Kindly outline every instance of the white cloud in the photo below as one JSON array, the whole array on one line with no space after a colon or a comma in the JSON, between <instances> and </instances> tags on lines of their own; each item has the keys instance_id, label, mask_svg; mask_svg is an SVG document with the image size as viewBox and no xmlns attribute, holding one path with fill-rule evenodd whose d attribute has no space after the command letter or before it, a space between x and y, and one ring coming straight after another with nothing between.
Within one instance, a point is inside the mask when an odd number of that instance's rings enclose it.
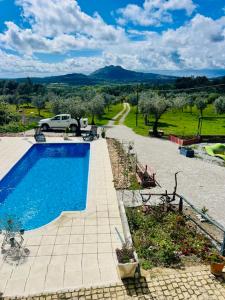
<instances>
[{"instance_id":1,"label":"white cloud","mask_svg":"<svg viewBox=\"0 0 225 300\"><path fill-rule=\"evenodd\" d=\"M121 42L126 39L125 33L122 28L116 28L105 23L97 13L92 17L82 12L76 1L72 0L18 0L15 2L23 8L23 17L30 23L30 28L26 29L21 28L12 22L6 22L7 30L2 34L0 34L0 46L23 53L30 54L40 52L64 52L71 50L90 48L95 49L107 45Z\"/></svg>"},{"instance_id":2,"label":"white cloud","mask_svg":"<svg viewBox=\"0 0 225 300\"><path fill-rule=\"evenodd\" d=\"M192 0L145 0L145 1L142 7L134 4L129 4L124 8L119 9L118 12L120 16L117 21L122 25L128 22L132 22L136 25L146 26L155 25L159 25L163 23L171 23L173 20L172 16L171 11L180 10L184 10L189 17L192 14L196 7Z\"/></svg>"},{"instance_id":3,"label":"white cloud","mask_svg":"<svg viewBox=\"0 0 225 300\"><path fill-rule=\"evenodd\" d=\"M18 4L22 5L24 18L29 21L30 27L25 29L12 22L6 22L7 30L0 35L0 77L33 76L41 76L63 74L76 72L89 73L100 67L111 64L120 65L128 69L145 71L214 68L225 68L225 16L215 20L198 14L191 19L178 29L169 29L159 33L147 30L130 30L126 33L124 29L106 24L99 15L89 16L82 12L76 1L70 0L17 0ZM46 63L37 58L39 53L62 53L67 54L68 50L87 49L100 50L98 56L65 58L62 62L52 63ZM162 16L170 22L170 10L184 8L188 14L193 11L192 2L187 0L171 0L167 1L161 0L152 0L151 2L146 0L144 9L148 9L154 6L163 4L165 14ZM162 12L157 9L154 16L158 13L157 20ZM7 53L8 49L13 50L14 55ZM45 13L45 6L50 13ZM143 18L142 22L148 22L148 20Z\"/></svg>"}]
</instances>

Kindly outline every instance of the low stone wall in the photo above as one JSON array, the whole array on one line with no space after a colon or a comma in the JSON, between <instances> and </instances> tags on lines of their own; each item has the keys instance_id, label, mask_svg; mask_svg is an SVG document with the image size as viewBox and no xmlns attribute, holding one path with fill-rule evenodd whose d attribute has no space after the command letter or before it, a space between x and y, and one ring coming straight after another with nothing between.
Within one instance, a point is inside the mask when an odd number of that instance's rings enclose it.
<instances>
[{"instance_id":1,"label":"low stone wall","mask_svg":"<svg viewBox=\"0 0 225 300\"><path fill-rule=\"evenodd\" d=\"M187 139L183 139L176 136L170 135L169 138L169 140L182 146L190 145L195 144L200 142L201 138L196 136L196 137L191 138Z\"/></svg>"}]
</instances>

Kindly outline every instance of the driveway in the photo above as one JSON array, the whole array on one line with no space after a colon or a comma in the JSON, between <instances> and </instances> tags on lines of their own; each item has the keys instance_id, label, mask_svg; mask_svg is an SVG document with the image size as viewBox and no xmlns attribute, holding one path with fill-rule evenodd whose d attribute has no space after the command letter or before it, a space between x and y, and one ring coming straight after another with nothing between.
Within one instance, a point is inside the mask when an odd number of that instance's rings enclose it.
<instances>
[{"instance_id":1,"label":"driveway","mask_svg":"<svg viewBox=\"0 0 225 300\"><path fill-rule=\"evenodd\" d=\"M179 154L178 145L166 140L155 138L145 137L135 134L130 128L120 125L108 129L107 136L122 140L133 141L135 146L139 161L153 167L156 172L157 179L162 187L162 190L167 190L172 193L174 185L174 173L178 171L182 171L178 176L178 192L184 196L196 206L200 208L204 206L209 209L209 214L219 222L225 226L225 168L202 161L199 159L187 158Z\"/></svg>"}]
</instances>

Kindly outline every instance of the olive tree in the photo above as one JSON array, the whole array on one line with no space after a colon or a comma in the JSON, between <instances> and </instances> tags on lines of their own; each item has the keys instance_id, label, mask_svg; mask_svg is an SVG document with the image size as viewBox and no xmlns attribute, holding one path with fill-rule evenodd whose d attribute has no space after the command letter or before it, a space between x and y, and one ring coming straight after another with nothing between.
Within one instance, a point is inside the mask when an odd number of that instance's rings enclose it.
<instances>
[{"instance_id":1,"label":"olive tree","mask_svg":"<svg viewBox=\"0 0 225 300\"><path fill-rule=\"evenodd\" d=\"M215 100L214 104L216 112L216 113L221 114L225 113L225 96L221 96Z\"/></svg>"},{"instance_id":2,"label":"olive tree","mask_svg":"<svg viewBox=\"0 0 225 300\"><path fill-rule=\"evenodd\" d=\"M197 108L200 112L200 115L203 116L203 112L206 108L208 103L207 102L204 98L200 96L201 97L197 97L195 103Z\"/></svg>"},{"instance_id":3,"label":"olive tree","mask_svg":"<svg viewBox=\"0 0 225 300\"><path fill-rule=\"evenodd\" d=\"M192 108L193 108L195 104L195 100L193 96L188 96L187 99L187 105L189 106L191 114L192 114Z\"/></svg>"},{"instance_id":4,"label":"olive tree","mask_svg":"<svg viewBox=\"0 0 225 300\"><path fill-rule=\"evenodd\" d=\"M80 97L75 97L77 98L67 99L62 110L63 113L67 113L71 115L72 118L76 119L77 123L76 134L77 136L81 136L81 118L85 116L87 113L88 108L87 106L87 102L83 101L82 100Z\"/></svg>"},{"instance_id":5,"label":"olive tree","mask_svg":"<svg viewBox=\"0 0 225 300\"><path fill-rule=\"evenodd\" d=\"M44 109L45 107L45 103L46 101L43 96L41 96L37 95L39 96L34 96L32 100L32 104L37 108L38 112L38 116L40 116L41 109Z\"/></svg>"},{"instance_id":6,"label":"olive tree","mask_svg":"<svg viewBox=\"0 0 225 300\"><path fill-rule=\"evenodd\" d=\"M0 124L1 126L5 124L9 123L9 118L10 114L8 109L8 105L5 102L1 101L0 102Z\"/></svg>"},{"instance_id":7,"label":"olive tree","mask_svg":"<svg viewBox=\"0 0 225 300\"><path fill-rule=\"evenodd\" d=\"M96 116L100 117L104 112L104 102L103 98L100 94L96 94L94 98L88 104L88 111L92 118L91 124L95 125L95 116Z\"/></svg>"},{"instance_id":8,"label":"olive tree","mask_svg":"<svg viewBox=\"0 0 225 300\"><path fill-rule=\"evenodd\" d=\"M158 129L159 121L162 116L172 105L172 104L171 100L152 92L144 92L140 94L140 99L139 106L140 110L144 115L148 115L152 114L154 118L153 127L153 134L154 136L158 136Z\"/></svg>"},{"instance_id":9,"label":"olive tree","mask_svg":"<svg viewBox=\"0 0 225 300\"><path fill-rule=\"evenodd\" d=\"M137 94L133 93L126 96L126 101L133 106L136 105L137 105L138 99L138 98Z\"/></svg>"},{"instance_id":10,"label":"olive tree","mask_svg":"<svg viewBox=\"0 0 225 300\"><path fill-rule=\"evenodd\" d=\"M110 109L110 105L114 102L115 98L115 96L105 93L102 93L101 95L103 99L105 107L106 106L108 110L108 113Z\"/></svg>"},{"instance_id":11,"label":"olive tree","mask_svg":"<svg viewBox=\"0 0 225 300\"><path fill-rule=\"evenodd\" d=\"M55 115L63 113L64 109L66 105L65 101L58 97L57 97L49 103L51 103L51 109L52 111Z\"/></svg>"},{"instance_id":12,"label":"olive tree","mask_svg":"<svg viewBox=\"0 0 225 300\"><path fill-rule=\"evenodd\" d=\"M173 101L175 108L176 108L182 111L182 113L184 108L187 104L187 98L186 94L178 94L173 100Z\"/></svg>"}]
</instances>

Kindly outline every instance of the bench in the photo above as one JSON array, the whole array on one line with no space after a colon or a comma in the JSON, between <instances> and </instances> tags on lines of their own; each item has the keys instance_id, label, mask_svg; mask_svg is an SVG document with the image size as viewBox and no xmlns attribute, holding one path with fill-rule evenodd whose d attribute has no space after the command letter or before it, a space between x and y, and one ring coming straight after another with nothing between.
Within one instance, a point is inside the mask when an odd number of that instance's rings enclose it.
<instances>
[{"instance_id":1,"label":"bench","mask_svg":"<svg viewBox=\"0 0 225 300\"><path fill-rule=\"evenodd\" d=\"M136 177L139 184L142 188L146 188L155 187L156 185L155 174L154 169L146 165L145 168L142 164L138 163L136 165Z\"/></svg>"},{"instance_id":2,"label":"bench","mask_svg":"<svg viewBox=\"0 0 225 300\"><path fill-rule=\"evenodd\" d=\"M164 136L164 131L162 130L158 130L158 137L160 137ZM153 131L151 128L149 131L149 135L152 136L153 136Z\"/></svg>"}]
</instances>

